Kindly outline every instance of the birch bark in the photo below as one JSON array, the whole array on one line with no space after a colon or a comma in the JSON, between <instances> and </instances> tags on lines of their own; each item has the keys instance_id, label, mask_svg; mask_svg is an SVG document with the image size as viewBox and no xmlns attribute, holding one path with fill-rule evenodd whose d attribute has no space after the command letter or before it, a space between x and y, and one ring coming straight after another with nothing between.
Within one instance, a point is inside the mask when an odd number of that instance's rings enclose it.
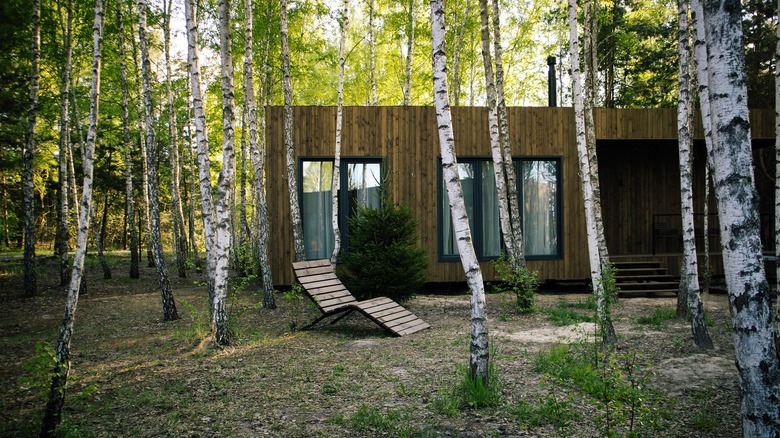
<instances>
[{"instance_id":1,"label":"birch bark","mask_svg":"<svg viewBox=\"0 0 780 438\"><path fill-rule=\"evenodd\" d=\"M22 180L23 194L24 228L23 232L24 248L23 262L24 268L24 282L23 291L25 297L31 297L37 295L37 273L35 248L36 244L34 200L35 194L33 175L34 169L34 159L36 147L36 130L39 96L39 90L41 33L41 7L40 0L32 0L32 34L29 102L27 124L25 135L25 145L23 153L23 169Z\"/></svg>"},{"instance_id":2,"label":"birch bark","mask_svg":"<svg viewBox=\"0 0 780 438\"><path fill-rule=\"evenodd\" d=\"M59 193L58 241L60 245L57 252L60 258L60 287L68 284L70 275L69 270L68 257L70 226L69 216L68 157L67 150L69 146L70 138L69 98L72 66L72 0L68 0L65 9L65 21L62 26L63 36L63 50L65 58L61 73L60 116L60 131L58 165Z\"/></svg>"},{"instance_id":3,"label":"birch bark","mask_svg":"<svg viewBox=\"0 0 780 438\"><path fill-rule=\"evenodd\" d=\"M198 39L199 35L194 0L185 0L185 14L187 31L188 51L188 64L197 147L198 167L198 175L201 199L202 216L204 225L204 236L206 255L206 266L207 288L209 299L210 316L213 320L214 284L216 238L215 234L216 224L210 172L209 147L206 120L200 76Z\"/></svg>"},{"instance_id":4,"label":"birch bark","mask_svg":"<svg viewBox=\"0 0 780 438\"><path fill-rule=\"evenodd\" d=\"M172 321L178 319L178 315L164 259L160 228L160 212L158 194L158 177L156 169L157 145L154 136L154 120L151 84L151 69L146 34L146 18L147 0L138 0L139 41L142 69L142 73L144 109L144 123L147 151L146 157L149 201L149 225L153 249L154 263L161 292L164 321Z\"/></svg>"},{"instance_id":5,"label":"birch bark","mask_svg":"<svg viewBox=\"0 0 780 438\"><path fill-rule=\"evenodd\" d=\"M83 272L89 228L89 213L91 209L93 172L93 156L97 133L98 107L100 88L100 80L103 22L103 7L102 0L96 0L94 8L93 41L93 56L91 80L89 126L83 162L83 188L80 209L81 220L78 231L72 271L64 313L60 326L56 349L57 359L51 382L49 394L42 424L41 436L48 437L56 435L55 430L62 420L62 409L64 405L67 380L70 369L70 344L73 332L75 314Z\"/></svg>"},{"instance_id":6,"label":"birch bark","mask_svg":"<svg viewBox=\"0 0 780 438\"><path fill-rule=\"evenodd\" d=\"M452 98L453 106L459 106L461 92L460 91L461 80L460 65L461 55L463 47L465 31L471 11L471 0L467 0L461 21L458 27L457 33L454 46L452 75L450 81L452 85Z\"/></svg>"},{"instance_id":7,"label":"birch bark","mask_svg":"<svg viewBox=\"0 0 780 438\"><path fill-rule=\"evenodd\" d=\"M292 106L292 90L290 74L290 62L288 36L287 0L280 0L280 6L282 65L282 82L284 98L283 118L284 127L283 134L286 156L287 177L293 235L293 244L296 261L305 261L305 256L301 217L298 200L298 189L293 135L292 130L293 121Z\"/></svg>"},{"instance_id":8,"label":"birch bark","mask_svg":"<svg viewBox=\"0 0 780 438\"><path fill-rule=\"evenodd\" d=\"M344 78L345 56L346 31L348 24L348 0L344 0L340 12L340 31L339 54L338 80L337 89L337 105L334 160L332 177L331 200L331 207L332 215L331 219L334 236L334 248L331 257L331 263L335 266L339 255L341 244L341 236L339 224L339 198L341 190L340 181L340 170L341 148L343 116L343 90Z\"/></svg>"},{"instance_id":9,"label":"birch bark","mask_svg":"<svg viewBox=\"0 0 780 438\"><path fill-rule=\"evenodd\" d=\"M598 323L603 344L608 345L616 343L616 337L609 312L608 299L602 280L602 266L595 223L596 219L593 203L594 194L592 184L591 168L586 144L587 140L586 130L587 126L585 114L586 110L584 103L580 68L576 0L568 0L568 12L570 51L571 59L577 146L586 220L587 236L592 287L596 302Z\"/></svg>"},{"instance_id":10,"label":"birch bark","mask_svg":"<svg viewBox=\"0 0 780 438\"><path fill-rule=\"evenodd\" d=\"M130 133L129 104L126 59L124 36L124 23L122 14L123 6L123 2L117 2L117 9L118 41L119 48L120 68L120 77L122 97L121 96L123 136L123 141L125 150L124 165L126 208L126 213L129 223L130 255L131 261L129 271L130 278L136 279L140 278L139 268L138 237L134 224L135 212L135 208L133 184L133 163L132 158L133 148Z\"/></svg>"},{"instance_id":11,"label":"birch bark","mask_svg":"<svg viewBox=\"0 0 780 438\"><path fill-rule=\"evenodd\" d=\"M434 87L434 101L439 129L439 140L442 158L442 171L449 199L449 205L461 260L471 293L471 332L469 371L473 379L480 378L486 385L489 375L489 351L488 324L485 308L485 299L483 278L473 245L464 199L463 191L458 174L458 165L454 148L454 136L448 94L446 71L445 36L444 9L442 0L431 0L432 40L432 56Z\"/></svg>"},{"instance_id":12,"label":"birch bark","mask_svg":"<svg viewBox=\"0 0 780 438\"><path fill-rule=\"evenodd\" d=\"M230 253L233 200L232 195L232 187L234 183L234 169L233 165L235 160L234 147L235 143L234 130L234 99L233 62L230 29L230 0L219 0L219 23L221 74L223 136L222 145L223 162L217 185L216 220L216 249L214 279L214 297L212 319L212 332L215 342L219 345L231 344L234 336L229 327L227 304L229 257Z\"/></svg>"},{"instance_id":13,"label":"birch bark","mask_svg":"<svg viewBox=\"0 0 780 438\"><path fill-rule=\"evenodd\" d=\"M172 216L174 247L178 276L186 279L186 262L188 247L184 227L183 211L181 203L179 151L178 128L172 81L172 73L170 51L170 26L172 10L172 0L168 0L164 5L163 17L164 35L164 50L166 69L166 82L168 117L168 133L170 172L171 212Z\"/></svg>"},{"instance_id":14,"label":"birch bark","mask_svg":"<svg viewBox=\"0 0 780 438\"><path fill-rule=\"evenodd\" d=\"M691 136L693 124L693 108L691 104L690 81L690 34L688 22L688 0L678 0L678 45L679 55L678 108L677 120L678 132L681 199L681 219L683 234L683 256L677 310L678 317L684 317L690 312L692 334L696 346L703 349L714 349L713 344L704 321L703 306L700 295L694 221L693 200L693 158L691 150Z\"/></svg>"},{"instance_id":15,"label":"birch bark","mask_svg":"<svg viewBox=\"0 0 780 438\"><path fill-rule=\"evenodd\" d=\"M263 307L269 309L276 309L274 290L274 286L268 253L268 242L270 238L268 222L267 202L264 183L265 147L260 147L259 142L264 145L265 129L265 122L264 117L260 117L260 141L258 137L258 120L255 102L253 63L253 46L252 42L253 22L252 1L244 0L244 28L245 36L244 77L244 93L248 127L249 131L249 149L254 169L254 178L255 198L257 206L257 216L258 230L256 238L263 286ZM270 35L266 34L266 45L262 69L260 76L260 83L264 86L267 75L267 61Z\"/></svg>"},{"instance_id":16,"label":"birch bark","mask_svg":"<svg viewBox=\"0 0 780 438\"><path fill-rule=\"evenodd\" d=\"M769 296L769 287L763 265L758 197L754 181L749 118L742 42L741 9L733 3L708 0L703 2L703 12L707 58L710 113L713 141L708 153L713 175L713 186L718 203L723 261L732 319L736 361L741 391L742 432L745 437L776 436L780 427L780 378L780 367L771 323L772 315Z\"/></svg>"},{"instance_id":17,"label":"birch bark","mask_svg":"<svg viewBox=\"0 0 780 438\"><path fill-rule=\"evenodd\" d=\"M775 244L776 250L775 255L776 275L780 273L780 25L776 29L778 40L776 45L775 60L775 109L776 113L775 124L776 133L775 146L775 157L776 161L775 176ZM776 348L780 352L780 298L775 303L776 309L774 319L774 332ZM776 291L780 291L780 275L777 279ZM778 0L777 5L780 12L780 0Z\"/></svg>"},{"instance_id":18,"label":"birch bark","mask_svg":"<svg viewBox=\"0 0 780 438\"><path fill-rule=\"evenodd\" d=\"M369 39L369 70L371 89L371 98L370 105L374 106L378 105L375 62L375 45L374 22L375 9L374 8L374 0L369 0L369 21L368 25Z\"/></svg>"},{"instance_id":19,"label":"birch bark","mask_svg":"<svg viewBox=\"0 0 780 438\"><path fill-rule=\"evenodd\" d=\"M504 160L499 129L498 107L490 47L489 13L487 0L480 0L481 40L481 51L483 60L488 108L488 120L495 181L499 210L500 224L506 251L513 266L516 262L518 255L514 233L511 223L508 190L505 171Z\"/></svg>"}]
</instances>

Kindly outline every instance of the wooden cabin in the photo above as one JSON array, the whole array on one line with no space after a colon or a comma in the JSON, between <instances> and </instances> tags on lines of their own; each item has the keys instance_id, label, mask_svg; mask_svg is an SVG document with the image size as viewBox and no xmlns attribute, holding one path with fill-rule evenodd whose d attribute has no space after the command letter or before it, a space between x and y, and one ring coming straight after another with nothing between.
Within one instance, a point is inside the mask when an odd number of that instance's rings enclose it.
<instances>
[{"instance_id":1,"label":"wooden cabin","mask_svg":"<svg viewBox=\"0 0 780 438\"><path fill-rule=\"evenodd\" d=\"M347 212L352 213L357 205L376 203L379 184L386 184L395 202L410 206L419 224L419 245L427 251L429 259L428 282L457 282L466 280L451 238L449 215L441 178L437 123L434 107L344 107L341 164L341 228L345 232ZM674 273L678 268L681 248L679 228L680 200L675 109L596 109L595 114L604 223L610 254L616 257L661 258ZM589 276L584 211L578 168L573 109L558 107L514 107L508 109L513 152L518 172L517 191L523 211L528 269L538 271L541 281L583 280ZM293 107L293 130L298 183L297 193L301 207L307 259L328 258L333 236L330 227L330 185L335 145L336 107ZM494 278L490 261L500 253L500 239L494 195L487 109L483 107L452 107L455 144L476 248L486 280ZM284 285L293 283L292 264L294 257L283 138L283 107L268 107L266 112L267 138L267 190L271 232L270 255L275 282ZM774 110L752 110L751 119L755 153L774 145ZM696 214L703 212L704 150L700 125L695 131ZM773 165L767 165L772 175L758 177L759 189L763 194L762 211L772 212L772 191L766 192L766 181L773 177ZM714 200L710 202L710 227L716 227ZM716 233L711 233L712 252L719 252Z\"/></svg>"}]
</instances>

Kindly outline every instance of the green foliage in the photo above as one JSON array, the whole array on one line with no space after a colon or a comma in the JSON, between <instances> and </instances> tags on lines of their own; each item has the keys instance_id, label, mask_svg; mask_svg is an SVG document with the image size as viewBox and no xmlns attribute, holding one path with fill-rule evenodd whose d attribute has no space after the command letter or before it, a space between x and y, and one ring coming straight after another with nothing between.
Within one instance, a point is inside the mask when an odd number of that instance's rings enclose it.
<instances>
[{"instance_id":1,"label":"green foliage","mask_svg":"<svg viewBox=\"0 0 780 438\"><path fill-rule=\"evenodd\" d=\"M634 436L659 429L665 413L658 408L662 403L661 397L645 385L647 373L643 373L636 354L629 353L619 354L612 351L600 351L591 344L580 343L572 345L558 344L538 354L534 362L534 370L543 374L552 381L572 388L591 398L599 409L595 419L603 436L619 436L618 431L622 430L625 436Z\"/></svg>"},{"instance_id":2,"label":"green foliage","mask_svg":"<svg viewBox=\"0 0 780 438\"><path fill-rule=\"evenodd\" d=\"M180 297L177 301L180 305L190 317L191 321L191 326L190 330L177 330L176 334L180 339L191 340L201 340L208 336L211 330L208 306L205 306L206 310L197 309L192 303Z\"/></svg>"},{"instance_id":3,"label":"green foliage","mask_svg":"<svg viewBox=\"0 0 780 438\"><path fill-rule=\"evenodd\" d=\"M653 314L649 316L641 316L637 318L637 323L641 325L650 325L658 329L662 329L665 328L665 324L667 321L675 319L677 317L675 309L667 308L655 308Z\"/></svg>"},{"instance_id":4,"label":"green foliage","mask_svg":"<svg viewBox=\"0 0 780 438\"><path fill-rule=\"evenodd\" d=\"M530 271L525 267L520 267L513 269L510 261L503 254L500 258L492 262L495 271L497 282L491 283L494 291L505 292L510 292L514 294L516 298L516 308L518 312L527 312L533 309L535 295L538 289L539 284L538 279L538 272L534 271Z\"/></svg>"},{"instance_id":5,"label":"green foliage","mask_svg":"<svg viewBox=\"0 0 780 438\"><path fill-rule=\"evenodd\" d=\"M582 415L578 412L573 410L572 396L568 395L563 398L556 396L554 392L549 392L543 396L538 394L536 401L520 400L510 411L515 415L520 426L528 429L532 429L547 425L551 425L558 429L564 429L569 427L572 423L581 419Z\"/></svg>"},{"instance_id":6,"label":"green foliage","mask_svg":"<svg viewBox=\"0 0 780 438\"><path fill-rule=\"evenodd\" d=\"M459 410L467 408L479 409L486 407L495 407L500 403L501 383L498 377L498 372L492 359L488 368L488 380L485 384L481 378L473 376L468 367L460 365L456 369L461 378L455 386L448 389L438 398L433 401L434 410L444 415L455 415ZM495 357L495 349L492 350L491 357Z\"/></svg>"},{"instance_id":7,"label":"green foliage","mask_svg":"<svg viewBox=\"0 0 780 438\"><path fill-rule=\"evenodd\" d=\"M53 378L57 376L56 368L58 364L57 354L53 347L44 341L37 341L35 348L35 352L33 356L23 362L22 367L25 374L19 377L18 382L22 387L28 387L40 396L46 396L51 387Z\"/></svg>"},{"instance_id":8,"label":"green foliage","mask_svg":"<svg viewBox=\"0 0 780 438\"><path fill-rule=\"evenodd\" d=\"M700 402L699 408L692 413L691 421L694 428L703 432L710 432L715 430L721 425L721 421L716 411L712 406L715 395L715 390L711 387L701 391L695 391L690 397Z\"/></svg>"},{"instance_id":9,"label":"green foliage","mask_svg":"<svg viewBox=\"0 0 780 438\"><path fill-rule=\"evenodd\" d=\"M405 411L390 409L382 412L375 407L363 404L358 409L349 419L349 425L357 431L364 432L370 432L374 434L387 434L394 437L402 437L419 436L423 431L417 429L412 423L410 414Z\"/></svg>"},{"instance_id":10,"label":"green foliage","mask_svg":"<svg viewBox=\"0 0 780 438\"><path fill-rule=\"evenodd\" d=\"M417 246L417 223L409 207L396 205L385 195L380 207L376 209L364 207L360 207L356 215L349 219L349 250L342 253L343 268L339 267L338 274L350 291L360 300L381 296L385 296L402 303L412 297L423 285L428 264L425 250Z\"/></svg>"},{"instance_id":11,"label":"green foliage","mask_svg":"<svg viewBox=\"0 0 780 438\"><path fill-rule=\"evenodd\" d=\"M593 316L587 315L573 309L561 307L554 308L546 308L542 311L547 315L547 320L558 326L566 326L586 322L593 322L594 320Z\"/></svg>"}]
</instances>

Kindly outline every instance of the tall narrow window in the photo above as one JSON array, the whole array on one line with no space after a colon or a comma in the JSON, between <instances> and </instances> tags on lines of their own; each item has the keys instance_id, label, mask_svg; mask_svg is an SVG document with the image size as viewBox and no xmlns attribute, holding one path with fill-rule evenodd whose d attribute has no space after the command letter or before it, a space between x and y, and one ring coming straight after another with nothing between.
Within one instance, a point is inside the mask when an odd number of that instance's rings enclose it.
<instances>
[{"instance_id":1,"label":"tall narrow window","mask_svg":"<svg viewBox=\"0 0 780 438\"><path fill-rule=\"evenodd\" d=\"M334 246L334 237L332 223L331 185L333 170L333 160L329 158L305 159L301 159L301 187L302 191L301 202L304 242L307 260L325 259L331 256ZM339 223L343 249L348 251L348 237L349 219L356 214L360 206L375 208L381 205L381 160L377 158L342 158L340 169L340 184L342 195L339 199Z\"/></svg>"},{"instance_id":2,"label":"tall narrow window","mask_svg":"<svg viewBox=\"0 0 780 438\"><path fill-rule=\"evenodd\" d=\"M440 192L442 194L439 213L441 218L442 256L459 256L456 238L449 207L449 199L443 179L440 183ZM464 194L464 198L471 228L474 229L475 200L474 198L475 178L475 169L473 163L465 162L458 162L458 172Z\"/></svg>"},{"instance_id":3,"label":"tall narrow window","mask_svg":"<svg viewBox=\"0 0 780 438\"><path fill-rule=\"evenodd\" d=\"M543 258L558 256L560 252L559 241L560 218L559 187L559 160L555 159L543 160L536 160L524 159L519 162L518 180L522 187L519 189L522 202L523 232L526 255Z\"/></svg>"}]
</instances>

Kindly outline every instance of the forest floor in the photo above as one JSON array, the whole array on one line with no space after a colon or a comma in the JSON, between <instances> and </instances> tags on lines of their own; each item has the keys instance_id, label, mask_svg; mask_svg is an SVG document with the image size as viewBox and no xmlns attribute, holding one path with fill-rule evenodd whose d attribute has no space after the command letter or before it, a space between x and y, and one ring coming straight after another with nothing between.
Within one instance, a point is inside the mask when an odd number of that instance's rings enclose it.
<instances>
[{"instance_id":1,"label":"forest floor","mask_svg":"<svg viewBox=\"0 0 780 438\"><path fill-rule=\"evenodd\" d=\"M277 310L263 310L256 284L236 282L230 300L231 321L238 338L236 345L219 349L202 342L209 332L204 275L191 272L186 280L170 276L181 320L161 322L161 302L154 269L143 266L140 281L127 278L127 256L112 255L113 279L105 281L96 259L88 259L88 293L80 297L72 346L72 368L66 393L63 436L211 437L216 436L340 437L345 436L442 436L475 437L508 436L626 436L701 437L731 437L740 436L738 387L726 294L709 294L703 297L715 350L705 352L694 347L688 322L673 318L676 298L624 298L613 309L614 326L619 338L617 350L607 358L589 360L598 364L596 374L581 380L560 371L581 372L586 366L574 359L597 356L585 293L539 293L535 312L522 314L511 312L511 297L504 293L487 295L490 336L501 396L489 406L463 406L461 386L469 356L469 297L465 295L419 295L406 305L432 327L403 338L390 337L359 315L308 331L293 330L312 320L318 313L306 300L277 295ZM0 259L0 380L0 436L36 436L45 402L46 374L40 346L55 344L65 300L64 288L58 286L56 260L41 258L38 298L21 299L21 261L17 258ZM551 367L552 357L565 358Z\"/></svg>"}]
</instances>

